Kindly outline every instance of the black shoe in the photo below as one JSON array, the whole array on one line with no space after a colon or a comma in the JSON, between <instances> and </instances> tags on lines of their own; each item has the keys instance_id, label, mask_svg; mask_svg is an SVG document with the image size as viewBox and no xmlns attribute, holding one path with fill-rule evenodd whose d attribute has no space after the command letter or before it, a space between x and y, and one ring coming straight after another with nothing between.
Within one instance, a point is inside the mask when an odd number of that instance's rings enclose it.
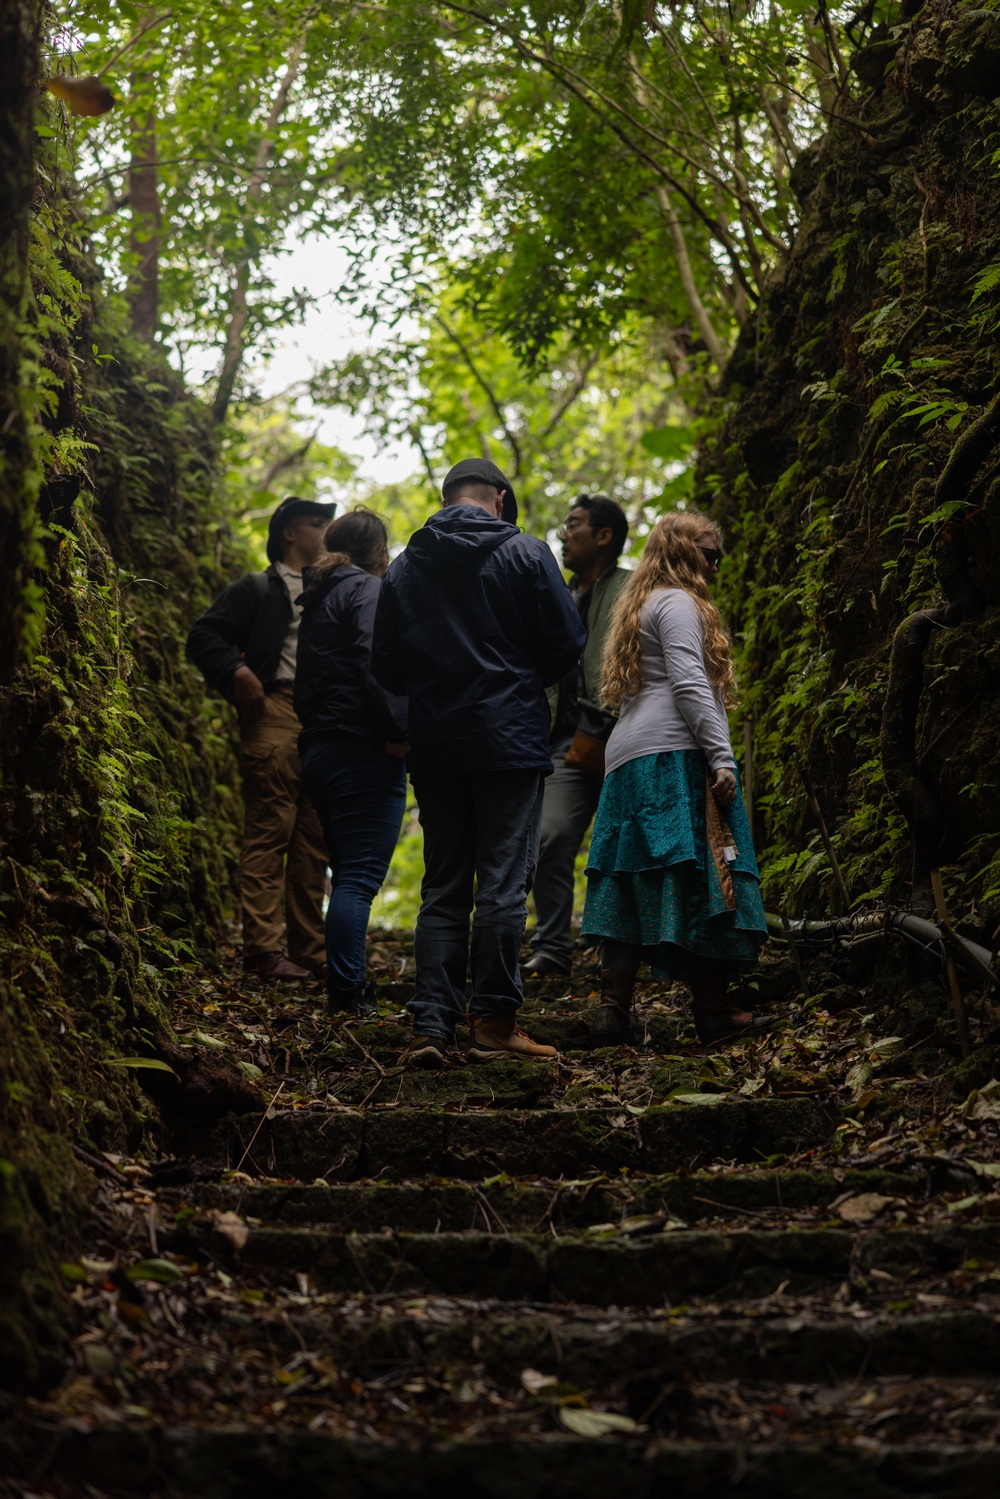
<instances>
[{"instance_id":1,"label":"black shoe","mask_svg":"<svg viewBox=\"0 0 1000 1499\"><path fill-rule=\"evenodd\" d=\"M571 968L570 964L543 951L538 951L530 959L520 965L522 974L528 977L561 977L566 978L570 977Z\"/></svg>"},{"instance_id":2,"label":"black shoe","mask_svg":"<svg viewBox=\"0 0 1000 1499\"><path fill-rule=\"evenodd\" d=\"M337 1017L348 1014L360 1017L368 1017L377 1013L374 981L368 981L349 988L339 988L330 978L327 985L327 1010L329 1015Z\"/></svg>"},{"instance_id":3,"label":"black shoe","mask_svg":"<svg viewBox=\"0 0 1000 1499\"><path fill-rule=\"evenodd\" d=\"M590 1022L589 1041L590 1046L596 1048L627 1044L631 1043L631 1013L621 1008L609 999L598 1006Z\"/></svg>"}]
</instances>

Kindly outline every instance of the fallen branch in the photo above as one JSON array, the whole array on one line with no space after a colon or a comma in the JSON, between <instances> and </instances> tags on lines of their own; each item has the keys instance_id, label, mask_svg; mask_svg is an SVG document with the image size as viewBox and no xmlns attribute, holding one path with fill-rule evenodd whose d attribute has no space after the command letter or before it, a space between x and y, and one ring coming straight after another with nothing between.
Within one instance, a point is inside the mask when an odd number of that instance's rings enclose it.
<instances>
[{"instance_id":1,"label":"fallen branch","mask_svg":"<svg viewBox=\"0 0 1000 1499\"><path fill-rule=\"evenodd\" d=\"M951 997L954 1010L960 1046L963 1059L969 1055L970 1047L967 1016L957 977L952 950L945 953L946 970ZM936 869L931 869L930 877L938 920L942 930L951 945L954 945L955 935L951 929L940 872ZM988 975L992 978L992 974L987 970Z\"/></svg>"},{"instance_id":2,"label":"fallen branch","mask_svg":"<svg viewBox=\"0 0 1000 1499\"><path fill-rule=\"evenodd\" d=\"M96 1173L124 1186L132 1186L130 1179L107 1162L93 1155L71 1142L70 1147L73 1154Z\"/></svg>"},{"instance_id":3,"label":"fallen branch","mask_svg":"<svg viewBox=\"0 0 1000 1499\"><path fill-rule=\"evenodd\" d=\"M235 1170L240 1171L264 1123L285 1085L283 1080L267 1106L248 1144L245 1149Z\"/></svg>"},{"instance_id":4,"label":"fallen branch","mask_svg":"<svg viewBox=\"0 0 1000 1499\"><path fill-rule=\"evenodd\" d=\"M923 948L938 946L943 951L944 943L950 943L960 963L969 971L1000 988L1000 975L992 967L992 954L984 947L960 936L949 927L948 932L939 924L905 911L889 910L818 920L798 919L790 921L774 913L765 913L769 933L774 939L792 942L794 937L807 946L810 941L820 944L850 939L868 933L886 933L894 930Z\"/></svg>"}]
</instances>

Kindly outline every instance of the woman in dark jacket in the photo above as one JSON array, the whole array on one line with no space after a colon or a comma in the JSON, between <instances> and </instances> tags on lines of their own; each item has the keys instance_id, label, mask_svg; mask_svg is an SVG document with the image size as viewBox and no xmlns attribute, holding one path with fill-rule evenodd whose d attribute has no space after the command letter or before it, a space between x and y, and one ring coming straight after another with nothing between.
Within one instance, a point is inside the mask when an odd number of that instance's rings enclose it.
<instances>
[{"instance_id":1,"label":"woman in dark jacket","mask_svg":"<svg viewBox=\"0 0 1000 1499\"><path fill-rule=\"evenodd\" d=\"M400 830L406 800L407 700L384 692L371 672L372 633L381 577L388 566L387 529L379 517L362 506L332 521L324 536L329 555L310 571L303 599L293 701L303 729L299 738L302 782L322 821L333 882L325 925L330 1013L371 1009L372 987L365 984L365 948L371 904L384 880Z\"/></svg>"}]
</instances>

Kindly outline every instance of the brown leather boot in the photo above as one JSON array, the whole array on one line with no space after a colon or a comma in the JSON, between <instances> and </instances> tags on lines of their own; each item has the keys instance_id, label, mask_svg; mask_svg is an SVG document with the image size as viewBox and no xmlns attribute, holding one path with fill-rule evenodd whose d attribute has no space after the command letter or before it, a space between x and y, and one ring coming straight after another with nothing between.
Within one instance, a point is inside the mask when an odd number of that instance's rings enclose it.
<instances>
[{"instance_id":1,"label":"brown leather boot","mask_svg":"<svg viewBox=\"0 0 1000 1499\"><path fill-rule=\"evenodd\" d=\"M626 972L602 969L601 974L602 985L600 1003L593 1016L590 1025L589 1044L593 1047L607 1047L629 1043L631 1039L631 1026L634 986L634 976Z\"/></svg>"},{"instance_id":2,"label":"brown leather boot","mask_svg":"<svg viewBox=\"0 0 1000 1499\"><path fill-rule=\"evenodd\" d=\"M243 971L246 975L277 982L310 982L314 980L314 974L307 969L295 964L280 952L270 952L245 957L243 963Z\"/></svg>"}]
</instances>

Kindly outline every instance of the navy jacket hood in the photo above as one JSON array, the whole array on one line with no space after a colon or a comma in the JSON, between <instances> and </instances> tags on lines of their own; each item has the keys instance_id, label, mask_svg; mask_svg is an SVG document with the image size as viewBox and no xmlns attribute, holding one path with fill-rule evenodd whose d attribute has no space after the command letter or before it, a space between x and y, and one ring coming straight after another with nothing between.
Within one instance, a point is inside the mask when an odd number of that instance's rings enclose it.
<instances>
[{"instance_id":1,"label":"navy jacket hood","mask_svg":"<svg viewBox=\"0 0 1000 1499\"><path fill-rule=\"evenodd\" d=\"M491 516L479 506L457 504L445 508L431 517L421 529L413 535L407 548L407 556L418 566L436 570L445 570L478 567L484 558L506 542L520 534L516 526Z\"/></svg>"}]
</instances>

